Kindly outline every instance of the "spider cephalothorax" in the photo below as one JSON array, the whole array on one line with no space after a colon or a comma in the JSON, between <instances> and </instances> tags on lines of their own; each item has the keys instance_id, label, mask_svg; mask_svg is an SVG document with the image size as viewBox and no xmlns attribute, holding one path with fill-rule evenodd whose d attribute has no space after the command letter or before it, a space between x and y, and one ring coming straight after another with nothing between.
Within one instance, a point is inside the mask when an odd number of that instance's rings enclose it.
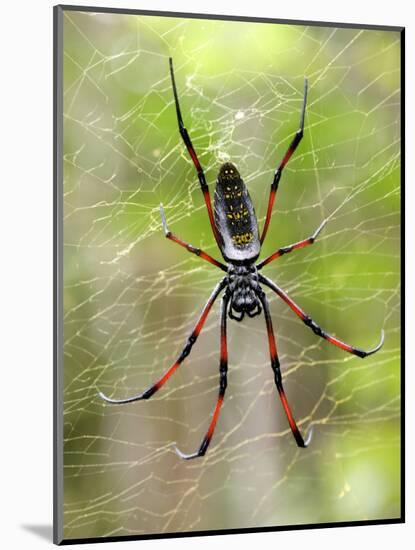
<instances>
[{"instance_id":1,"label":"spider cephalothorax","mask_svg":"<svg viewBox=\"0 0 415 550\"><path fill-rule=\"evenodd\" d=\"M234 265L230 264L228 268L228 292L230 296L229 313L229 317L237 321L242 321L246 312L249 317L253 317L260 314L262 311L258 295L262 290L259 285L258 280L258 273L255 265L244 266Z\"/></svg>"},{"instance_id":2,"label":"spider cephalothorax","mask_svg":"<svg viewBox=\"0 0 415 550\"><path fill-rule=\"evenodd\" d=\"M247 189L236 167L228 162L220 167L215 189L214 210L212 208L209 190L203 170L182 119L174 76L172 59L170 57L170 71L179 130L196 170L205 201L212 231L227 266L202 250L182 240L168 229L164 211L161 206L162 222L166 237L227 273L214 289L177 359L161 378L140 394L124 399L112 399L100 392L101 398L110 403L121 404L149 398L161 388L189 354L201 331L215 301L222 291L220 336L219 391L216 405L207 431L198 450L190 454L185 454L175 447L181 458L190 459L205 455L217 422L227 386L228 357L227 350L227 316L241 322L245 314L251 317L264 313L267 332L271 365L277 390L293 435L299 447L307 447L311 437L311 433L304 439L296 423L283 388L281 371L268 301L261 284L267 286L280 297L314 334L349 353L364 358L378 351L384 343L383 330L380 342L376 347L368 351L354 347L327 333L289 297L285 291L259 272L266 265L286 253L313 244L328 220L323 221L311 236L296 243L280 248L259 263L255 264L258 257L270 223L275 197L283 170L303 137L304 119L307 95L307 80L305 80L304 95L299 127L274 175L270 191L264 226L260 238L254 208Z\"/></svg>"}]
</instances>

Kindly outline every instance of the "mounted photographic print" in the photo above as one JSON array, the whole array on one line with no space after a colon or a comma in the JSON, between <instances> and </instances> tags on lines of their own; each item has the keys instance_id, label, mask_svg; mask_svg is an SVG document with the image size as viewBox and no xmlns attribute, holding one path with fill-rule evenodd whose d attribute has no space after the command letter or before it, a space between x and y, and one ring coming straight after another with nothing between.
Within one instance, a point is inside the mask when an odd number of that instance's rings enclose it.
<instances>
[{"instance_id":1,"label":"mounted photographic print","mask_svg":"<svg viewBox=\"0 0 415 550\"><path fill-rule=\"evenodd\" d=\"M403 277L403 128L403 28L62 6L54 10L55 86L55 319L54 542L59 544L401 522L403 518L403 304L400 290Z\"/></svg>"}]
</instances>

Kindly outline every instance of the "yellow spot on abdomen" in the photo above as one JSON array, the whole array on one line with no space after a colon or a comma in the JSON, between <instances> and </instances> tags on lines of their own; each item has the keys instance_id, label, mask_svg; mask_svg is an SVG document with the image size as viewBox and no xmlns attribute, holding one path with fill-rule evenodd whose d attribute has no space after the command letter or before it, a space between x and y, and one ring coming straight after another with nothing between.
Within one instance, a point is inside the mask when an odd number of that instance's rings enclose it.
<instances>
[{"instance_id":1,"label":"yellow spot on abdomen","mask_svg":"<svg viewBox=\"0 0 415 550\"><path fill-rule=\"evenodd\" d=\"M235 245L243 245L247 244L253 240L253 233L251 232L245 232L247 233L232 235L232 239Z\"/></svg>"}]
</instances>

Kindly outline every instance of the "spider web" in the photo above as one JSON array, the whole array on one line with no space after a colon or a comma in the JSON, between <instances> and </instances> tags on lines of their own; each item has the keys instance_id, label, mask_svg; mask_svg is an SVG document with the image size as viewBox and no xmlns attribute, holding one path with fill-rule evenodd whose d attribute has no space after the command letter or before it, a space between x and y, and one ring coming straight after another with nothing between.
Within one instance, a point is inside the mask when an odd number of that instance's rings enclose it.
<instances>
[{"instance_id":1,"label":"spider web","mask_svg":"<svg viewBox=\"0 0 415 550\"><path fill-rule=\"evenodd\" d=\"M65 538L210 530L399 517L400 513L400 111L399 34L392 32L72 12L64 15L64 528ZM146 389L174 362L221 272L163 237L158 204L163 203L171 231L219 259L194 169L178 133L168 69L168 55L174 57L178 89L184 118L212 189L219 164L228 159L236 164L249 189L262 227L272 175L298 126L305 75L310 80L304 139L283 174L268 235L261 258L287 244L306 238L328 217L329 222L314 245L288 254L264 268L264 273L288 292L322 327L364 350L375 346L383 328L386 342L381 352L362 361L317 338L281 301L268 292L286 392L302 433L314 426L313 444L306 450L296 448L273 383L263 317L228 323L229 371L227 393L213 440L205 457L189 462L178 459L170 444L175 441L184 452L195 452L204 436L217 396L219 376L219 303L218 299L190 356L152 400L121 406L107 405L96 396L98 390L119 399Z\"/></svg>"}]
</instances>

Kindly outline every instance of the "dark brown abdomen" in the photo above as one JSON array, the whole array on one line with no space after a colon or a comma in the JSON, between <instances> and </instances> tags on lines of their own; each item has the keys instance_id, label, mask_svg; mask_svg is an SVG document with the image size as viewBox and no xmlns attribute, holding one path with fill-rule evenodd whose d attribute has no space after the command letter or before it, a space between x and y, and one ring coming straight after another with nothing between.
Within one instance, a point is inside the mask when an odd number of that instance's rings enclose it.
<instances>
[{"instance_id":1,"label":"dark brown abdomen","mask_svg":"<svg viewBox=\"0 0 415 550\"><path fill-rule=\"evenodd\" d=\"M235 166L230 163L225 163L220 169L216 184L214 199L214 213L215 223L220 236L220 246L222 254L225 260L232 263L252 263L259 256L260 248L258 225L253 205L247 189Z\"/></svg>"}]
</instances>

